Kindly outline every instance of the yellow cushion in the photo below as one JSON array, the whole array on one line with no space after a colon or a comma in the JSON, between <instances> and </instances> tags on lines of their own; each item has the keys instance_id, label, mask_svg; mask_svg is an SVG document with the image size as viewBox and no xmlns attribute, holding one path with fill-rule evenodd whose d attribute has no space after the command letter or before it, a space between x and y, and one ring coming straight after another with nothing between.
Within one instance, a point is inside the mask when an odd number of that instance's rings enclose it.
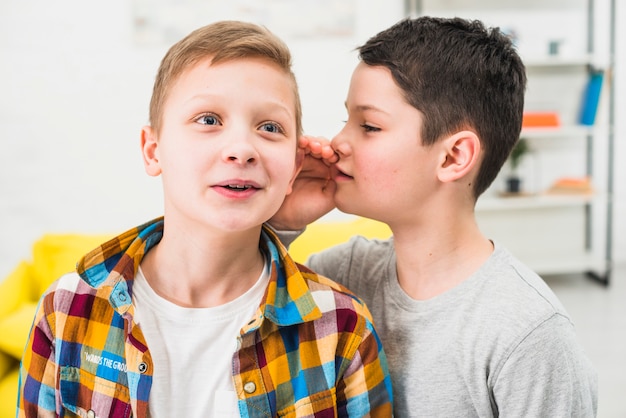
<instances>
[{"instance_id":1,"label":"yellow cushion","mask_svg":"<svg viewBox=\"0 0 626 418\"><path fill-rule=\"evenodd\" d=\"M0 418L15 417L18 385L19 361L22 355L34 317L38 300L51 283L62 275L73 270L79 258L87 252L110 239L113 235L97 234L46 234L33 245L33 262L22 261L6 278L0 280Z\"/></svg>"},{"instance_id":2,"label":"yellow cushion","mask_svg":"<svg viewBox=\"0 0 626 418\"><path fill-rule=\"evenodd\" d=\"M32 274L29 264L23 260L4 280L0 281L0 318L16 310L23 303L31 301L31 286L30 279Z\"/></svg>"},{"instance_id":3,"label":"yellow cushion","mask_svg":"<svg viewBox=\"0 0 626 418\"><path fill-rule=\"evenodd\" d=\"M37 303L31 302L24 304L14 312L0 319L0 351L9 354L17 359L21 358L23 353L34 317L36 311Z\"/></svg>"},{"instance_id":4,"label":"yellow cushion","mask_svg":"<svg viewBox=\"0 0 626 418\"><path fill-rule=\"evenodd\" d=\"M309 225L303 234L298 237L291 245L289 249L290 254L297 262L305 262L310 255L337 244L345 242L355 235L361 235L371 239L376 238L385 239L391 237L391 231L386 224L376 221L364 218L357 218L346 221L329 221L319 220Z\"/></svg>"},{"instance_id":5,"label":"yellow cushion","mask_svg":"<svg viewBox=\"0 0 626 418\"><path fill-rule=\"evenodd\" d=\"M75 270L77 261L86 253L112 238L112 235L86 234L46 234L33 245L33 270L34 280L36 284L36 300L47 289L52 282L64 274Z\"/></svg>"},{"instance_id":6,"label":"yellow cushion","mask_svg":"<svg viewBox=\"0 0 626 418\"><path fill-rule=\"evenodd\" d=\"M17 366L11 370L9 374L0 379L0 418L15 418L16 414L19 376L19 369Z\"/></svg>"},{"instance_id":7,"label":"yellow cushion","mask_svg":"<svg viewBox=\"0 0 626 418\"><path fill-rule=\"evenodd\" d=\"M18 364L18 360L4 352L0 352L0 381L8 372L8 371L14 367Z\"/></svg>"}]
</instances>

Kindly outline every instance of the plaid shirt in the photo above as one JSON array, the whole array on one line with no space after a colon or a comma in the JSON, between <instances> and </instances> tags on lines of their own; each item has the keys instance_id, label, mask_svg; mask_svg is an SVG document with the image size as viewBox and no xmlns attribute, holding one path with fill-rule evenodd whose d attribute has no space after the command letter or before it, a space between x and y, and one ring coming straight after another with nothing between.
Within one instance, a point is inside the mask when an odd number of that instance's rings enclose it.
<instances>
[{"instance_id":1,"label":"plaid shirt","mask_svg":"<svg viewBox=\"0 0 626 418\"><path fill-rule=\"evenodd\" d=\"M294 262L272 232L265 227L260 244L272 262L270 280L263 302L250 322L242 330L232 362L233 380L241 417L337 417L391 416L391 386L385 356L365 304L344 288ZM153 367L151 355L139 326L134 321L132 298L133 280L144 254L161 239L164 221L160 218L126 232L86 255L78 264L77 272L62 277L42 296L21 366L18 416L147 417Z\"/></svg>"}]
</instances>

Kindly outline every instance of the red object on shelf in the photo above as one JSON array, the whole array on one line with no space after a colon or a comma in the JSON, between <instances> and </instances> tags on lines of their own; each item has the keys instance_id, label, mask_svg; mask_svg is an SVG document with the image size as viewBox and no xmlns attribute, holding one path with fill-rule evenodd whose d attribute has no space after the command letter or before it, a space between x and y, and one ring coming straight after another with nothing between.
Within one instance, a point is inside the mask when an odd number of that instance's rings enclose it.
<instances>
[{"instance_id":1,"label":"red object on shelf","mask_svg":"<svg viewBox=\"0 0 626 418\"><path fill-rule=\"evenodd\" d=\"M559 116L557 112L523 112L523 121L522 126L523 128L538 127L556 127L560 126Z\"/></svg>"}]
</instances>

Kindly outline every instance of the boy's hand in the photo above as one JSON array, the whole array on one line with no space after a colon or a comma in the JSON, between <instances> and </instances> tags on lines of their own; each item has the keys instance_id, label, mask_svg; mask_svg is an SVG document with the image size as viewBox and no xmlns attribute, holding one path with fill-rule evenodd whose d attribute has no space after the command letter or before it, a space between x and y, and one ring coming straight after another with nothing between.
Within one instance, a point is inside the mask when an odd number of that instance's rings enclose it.
<instances>
[{"instance_id":1,"label":"boy's hand","mask_svg":"<svg viewBox=\"0 0 626 418\"><path fill-rule=\"evenodd\" d=\"M324 138L318 137L304 136L299 140L298 153L304 153L303 165L293 184L293 190L285 199L277 213L269 220L269 224L277 230L290 231L300 230L330 211L335 208L334 197L336 186L331 174L331 165L337 162L339 158L330 145L330 141Z\"/></svg>"},{"instance_id":2,"label":"boy's hand","mask_svg":"<svg viewBox=\"0 0 626 418\"><path fill-rule=\"evenodd\" d=\"M332 147L330 141L322 137L316 137L304 135L299 140L299 148L304 150L305 153L323 161L328 167L338 161L339 157Z\"/></svg>"}]
</instances>

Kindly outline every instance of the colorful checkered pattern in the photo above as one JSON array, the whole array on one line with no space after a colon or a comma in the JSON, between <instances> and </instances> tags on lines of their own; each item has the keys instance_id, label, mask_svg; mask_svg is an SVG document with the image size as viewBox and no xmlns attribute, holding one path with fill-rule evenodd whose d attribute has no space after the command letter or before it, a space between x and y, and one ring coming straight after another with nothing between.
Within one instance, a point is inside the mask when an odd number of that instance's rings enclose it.
<instances>
[{"instance_id":1,"label":"colorful checkered pattern","mask_svg":"<svg viewBox=\"0 0 626 418\"><path fill-rule=\"evenodd\" d=\"M264 229L260 245L271 260L271 276L265 299L247 326L242 329L238 349L233 358L233 379L242 417L367 417L392 417L391 385L384 353L366 306L346 289L294 262L270 230ZM159 218L124 233L85 256L78 264L77 272L60 278L42 297L22 362L18 417L51 416L147 417L153 367L151 356L142 333L133 319L132 284L140 262L146 252L162 238L163 219Z\"/></svg>"}]
</instances>

